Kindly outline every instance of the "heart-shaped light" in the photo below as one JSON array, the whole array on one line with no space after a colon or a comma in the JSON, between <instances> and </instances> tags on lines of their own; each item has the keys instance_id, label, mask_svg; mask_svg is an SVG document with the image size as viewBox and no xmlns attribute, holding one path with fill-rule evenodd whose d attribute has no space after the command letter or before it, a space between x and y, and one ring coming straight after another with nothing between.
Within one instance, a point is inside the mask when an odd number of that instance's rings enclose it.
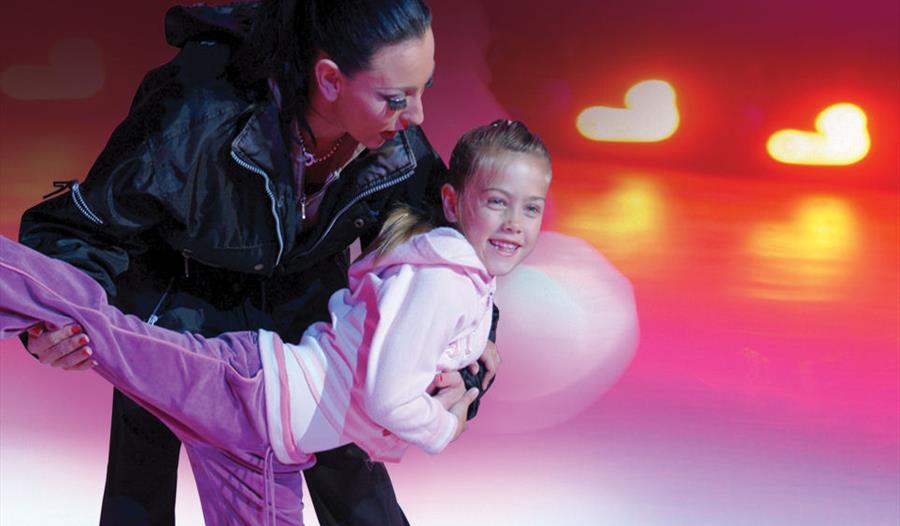
<instances>
[{"instance_id":1,"label":"heart-shaped light","mask_svg":"<svg viewBox=\"0 0 900 526\"><path fill-rule=\"evenodd\" d=\"M105 81L105 76L99 48L93 40L82 38L62 39L54 45L50 51L48 64L26 64L12 65L0 73L0 89L11 98L22 100L43 100L82 99L90 97L99 91Z\"/></svg>"},{"instance_id":2,"label":"heart-shaped light","mask_svg":"<svg viewBox=\"0 0 900 526\"><path fill-rule=\"evenodd\" d=\"M791 129L780 130L770 137L767 144L768 153L777 161L788 164L819 165L850 165L858 162L866 156L870 148L870 139L867 129L867 118L865 112L859 107L850 103L838 103L827 108L817 115L814 132Z\"/></svg>"},{"instance_id":3,"label":"heart-shaped light","mask_svg":"<svg viewBox=\"0 0 900 526\"><path fill-rule=\"evenodd\" d=\"M615 108L599 106L590 107L582 111L577 118L576 127L582 135L589 139L597 141L632 142L656 142L664 140L672 136L679 127L679 115L676 103L676 93L669 83L659 80L648 80L637 83L628 90L625 96L625 108Z\"/></svg>"}]
</instances>

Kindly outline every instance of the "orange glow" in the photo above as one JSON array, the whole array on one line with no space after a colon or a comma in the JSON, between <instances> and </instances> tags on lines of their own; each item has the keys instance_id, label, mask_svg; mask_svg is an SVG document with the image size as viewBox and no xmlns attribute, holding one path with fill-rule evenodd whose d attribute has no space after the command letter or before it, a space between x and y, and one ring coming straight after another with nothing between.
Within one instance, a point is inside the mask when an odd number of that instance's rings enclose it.
<instances>
[{"instance_id":1,"label":"orange glow","mask_svg":"<svg viewBox=\"0 0 900 526\"><path fill-rule=\"evenodd\" d=\"M850 165L858 162L866 156L870 148L870 139L867 129L867 116L860 107L849 103L838 103L827 108L818 115L815 124L816 131L812 132L790 129L781 130L772 135L767 144L767 150L774 159L782 163L810 165Z\"/></svg>"},{"instance_id":2,"label":"orange glow","mask_svg":"<svg viewBox=\"0 0 900 526\"><path fill-rule=\"evenodd\" d=\"M791 220L785 223L764 224L751 231L747 244L747 250L751 258L749 267L752 296L769 299L799 301L821 301L834 298L852 271L852 266L857 254L859 233L855 213L845 201L836 197L818 196L806 199L797 205Z\"/></svg>"},{"instance_id":3,"label":"orange glow","mask_svg":"<svg viewBox=\"0 0 900 526\"><path fill-rule=\"evenodd\" d=\"M597 141L632 142L658 142L667 139L673 135L679 126L679 115L676 103L676 93L669 83L659 80L646 80L633 85L625 94L625 108L614 108L599 106L590 107L582 111L576 119L576 127L582 135L589 139Z\"/></svg>"},{"instance_id":4,"label":"orange glow","mask_svg":"<svg viewBox=\"0 0 900 526\"><path fill-rule=\"evenodd\" d=\"M621 262L647 258L643 255L664 243L662 232L665 220L665 199L655 181L638 176L623 176L614 189L609 193L567 205L569 209L561 219L560 226L562 230L591 242L614 261Z\"/></svg>"}]
</instances>

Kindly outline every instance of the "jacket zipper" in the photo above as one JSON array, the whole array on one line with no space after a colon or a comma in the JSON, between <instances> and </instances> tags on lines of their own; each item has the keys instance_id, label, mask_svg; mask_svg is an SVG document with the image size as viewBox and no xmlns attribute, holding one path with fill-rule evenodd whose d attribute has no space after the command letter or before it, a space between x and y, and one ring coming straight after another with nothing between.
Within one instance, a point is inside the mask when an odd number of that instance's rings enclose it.
<instances>
[{"instance_id":1,"label":"jacket zipper","mask_svg":"<svg viewBox=\"0 0 900 526\"><path fill-rule=\"evenodd\" d=\"M155 325L159 318L159 312L163 304L170 292L172 288L175 279L174 277L169 280L167 287L155 306L149 317L147 318L146 323L150 325Z\"/></svg>"},{"instance_id":2,"label":"jacket zipper","mask_svg":"<svg viewBox=\"0 0 900 526\"><path fill-rule=\"evenodd\" d=\"M323 234L312 247L302 253L297 256L304 256L310 253L317 248L320 243L325 239L340 217L350 208L355 204L367 196L404 181L412 176L415 170L410 170L405 174L390 181L386 181L368 189L358 195L340 210L335 215Z\"/></svg>"},{"instance_id":3,"label":"jacket zipper","mask_svg":"<svg viewBox=\"0 0 900 526\"><path fill-rule=\"evenodd\" d=\"M91 221L99 225L104 223L89 207L80 192L80 184L74 181L71 185L71 194L76 208L86 217Z\"/></svg>"},{"instance_id":4,"label":"jacket zipper","mask_svg":"<svg viewBox=\"0 0 900 526\"><path fill-rule=\"evenodd\" d=\"M270 200L272 214L275 220L277 237L279 244L279 251L273 268L279 265L283 254L284 246L284 241L281 229L281 221L276 208L276 201L273 190L271 188L270 180L266 173L260 168L242 159L232 149L231 156L240 166L257 174L263 178L265 191Z\"/></svg>"}]
</instances>

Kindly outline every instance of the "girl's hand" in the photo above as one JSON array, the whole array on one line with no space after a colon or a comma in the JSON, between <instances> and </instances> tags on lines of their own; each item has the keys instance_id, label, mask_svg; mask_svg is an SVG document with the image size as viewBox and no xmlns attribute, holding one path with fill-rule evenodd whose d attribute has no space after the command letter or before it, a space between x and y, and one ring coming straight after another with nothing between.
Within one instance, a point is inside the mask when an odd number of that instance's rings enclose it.
<instances>
[{"instance_id":1,"label":"girl's hand","mask_svg":"<svg viewBox=\"0 0 900 526\"><path fill-rule=\"evenodd\" d=\"M44 364L70 371L89 370L96 366L96 362L91 359L92 351L88 345L90 340L79 325L70 325L59 329L46 327L43 323L28 329L26 349Z\"/></svg>"},{"instance_id":2,"label":"girl's hand","mask_svg":"<svg viewBox=\"0 0 900 526\"><path fill-rule=\"evenodd\" d=\"M451 442L456 440L467 428L467 414L469 405L477 398L479 391L477 388L471 388L463 394L463 396L453 403L449 409L450 412L456 416L458 420L458 424L456 432Z\"/></svg>"},{"instance_id":3,"label":"girl's hand","mask_svg":"<svg viewBox=\"0 0 900 526\"><path fill-rule=\"evenodd\" d=\"M482 382L481 389L485 390L496 375L496 373L501 363L501 359L494 342L488 341L482 355L479 360L469 365L468 369L473 374L477 374L479 370L479 362L484 364L485 370L485 374Z\"/></svg>"}]
</instances>

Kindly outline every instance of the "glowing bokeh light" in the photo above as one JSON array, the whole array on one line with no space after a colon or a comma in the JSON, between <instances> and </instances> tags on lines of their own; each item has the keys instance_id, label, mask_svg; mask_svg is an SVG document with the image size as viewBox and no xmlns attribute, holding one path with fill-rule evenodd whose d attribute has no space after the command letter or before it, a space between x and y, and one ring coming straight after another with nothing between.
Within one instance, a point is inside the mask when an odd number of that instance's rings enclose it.
<instances>
[{"instance_id":1,"label":"glowing bokeh light","mask_svg":"<svg viewBox=\"0 0 900 526\"><path fill-rule=\"evenodd\" d=\"M633 85L625 94L625 108L615 108L599 106L590 107L582 111L576 119L576 127L582 135L589 139L597 141L630 142L658 142L667 139L673 135L679 126L679 113L677 108L675 90L669 83L661 80L646 80Z\"/></svg>"},{"instance_id":2,"label":"glowing bokeh light","mask_svg":"<svg viewBox=\"0 0 900 526\"><path fill-rule=\"evenodd\" d=\"M666 217L666 202L658 183L638 174L622 174L618 178L611 191L573 202L568 205L561 219L560 226L563 231L582 238L600 248L606 256L620 264L628 263L633 272L649 261L646 252L662 248L667 242L664 233Z\"/></svg>"},{"instance_id":3,"label":"glowing bokeh light","mask_svg":"<svg viewBox=\"0 0 900 526\"><path fill-rule=\"evenodd\" d=\"M630 282L607 259L588 243L580 239L555 232L544 231L538 240L534 251L522 266L497 280L496 301L504 320L497 328L497 348L514 350L504 362L504 382L498 382L491 392L491 404L482 406L481 430L499 433L508 433L552 427L584 411L617 381L634 356L638 340L638 321L634 295ZM553 349L553 360L548 360L548 349Z\"/></svg>"},{"instance_id":4,"label":"glowing bokeh light","mask_svg":"<svg viewBox=\"0 0 900 526\"><path fill-rule=\"evenodd\" d=\"M827 196L818 196L805 199L796 206L792 219L787 222L761 224L749 234L747 249L751 259L748 268L751 282L750 291L751 296L768 299L798 301L821 301L835 298L852 270L854 260L857 253L859 233L856 216L851 207L843 199Z\"/></svg>"},{"instance_id":5,"label":"glowing bokeh light","mask_svg":"<svg viewBox=\"0 0 900 526\"><path fill-rule=\"evenodd\" d=\"M777 161L788 164L819 165L831 165L838 166L854 164L865 158L869 151L871 143L867 128L867 118L865 112L859 107L850 103L838 103L827 108L817 115L814 132L791 129L780 130L770 137L767 144L768 153Z\"/></svg>"}]
</instances>

